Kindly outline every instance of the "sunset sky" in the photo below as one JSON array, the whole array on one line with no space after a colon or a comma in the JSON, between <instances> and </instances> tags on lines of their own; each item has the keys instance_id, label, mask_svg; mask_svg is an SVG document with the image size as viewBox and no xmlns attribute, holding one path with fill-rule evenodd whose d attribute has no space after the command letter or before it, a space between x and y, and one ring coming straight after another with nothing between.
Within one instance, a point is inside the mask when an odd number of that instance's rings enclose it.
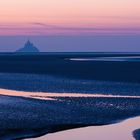
<instances>
[{"instance_id":1,"label":"sunset sky","mask_svg":"<svg viewBox=\"0 0 140 140\"><path fill-rule=\"evenodd\" d=\"M29 39L42 51L51 51L55 52L60 51L60 52L65 51L91 51L126 51L124 52L131 51L140 52L140 0L0 0L0 52L14 51L24 46L24 43Z\"/></svg>"},{"instance_id":2,"label":"sunset sky","mask_svg":"<svg viewBox=\"0 0 140 140\"><path fill-rule=\"evenodd\" d=\"M0 0L0 35L104 35L108 34L123 35L127 34L128 35L140 35L140 0Z\"/></svg>"}]
</instances>

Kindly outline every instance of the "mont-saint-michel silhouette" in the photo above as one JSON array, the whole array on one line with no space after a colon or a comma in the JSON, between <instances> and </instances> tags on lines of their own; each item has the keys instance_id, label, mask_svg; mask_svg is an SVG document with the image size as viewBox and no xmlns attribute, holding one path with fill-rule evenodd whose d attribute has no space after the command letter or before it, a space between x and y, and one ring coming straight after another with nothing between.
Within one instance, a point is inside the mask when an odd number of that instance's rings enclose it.
<instances>
[{"instance_id":1,"label":"mont-saint-michel silhouette","mask_svg":"<svg viewBox=\"0 0 140 140\"><path fill-rule=\"evenodd\" d=\"M40 52L38 48L34 46L35 45L31 42L30 41L29 39L25 44L24 47L21 48L16 51L16 52L20 52L23 53L21 52L26 53L32 53L30 52L36 53Z\"/></svg>"}]
</instances>

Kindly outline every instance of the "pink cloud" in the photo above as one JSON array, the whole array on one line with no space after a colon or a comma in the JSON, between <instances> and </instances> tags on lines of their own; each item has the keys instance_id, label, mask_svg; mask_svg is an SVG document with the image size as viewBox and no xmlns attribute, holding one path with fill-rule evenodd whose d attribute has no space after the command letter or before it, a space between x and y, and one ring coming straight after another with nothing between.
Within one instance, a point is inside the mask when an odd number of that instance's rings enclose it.
<instances>
[{"instance_id":1,"label":"pink cloud","mask_svg":"<svg viewBox=\"0 0 140 140\"><path fill-rule=\"evenodd\" d=\"M134 28L130 27L123 28L125 27L120 28L116 27L117 28L113 27L108 28L94 27L82 26L78 27L70 26L60 26L47 24L36 22L35 23L23 24L12 24L14 25L8 24L1 24L0 27L0 35L118 35L120 34L133 35L135 34L140 35L140 28L136 27Z\"/></svg>"}]
</instances>

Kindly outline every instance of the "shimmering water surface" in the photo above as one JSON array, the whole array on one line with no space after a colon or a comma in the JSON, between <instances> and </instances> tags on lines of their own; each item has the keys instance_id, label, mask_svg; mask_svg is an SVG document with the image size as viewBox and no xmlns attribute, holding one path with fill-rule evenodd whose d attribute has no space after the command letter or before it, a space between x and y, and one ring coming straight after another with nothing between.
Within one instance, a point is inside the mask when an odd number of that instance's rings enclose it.
<instances>
[{"instance_id":1,"label":"shimmering water surface","mask_svg":"<svg viewBox=\"0 0 140 140\"><path fill-rule=\"evenodd\" d=\"M140 67L140 56L136 54L133 56L126 55L125 57L117 54L98 54L90 54L86 56L82 54L75 55L57 54L49 55L43 54L37 55L29 55L25 54L21 55L13 54L0 55L0 99L0 123L1 127L0 134L0 139L5 140L23 139L37 137L36 140L54 140L58 139L65 140L83 140L87 139L92 140L92 139L101 140L107 139L108 140L134 140L133 131L140 128L140 118L136 116L140 116L140 79L139 75ZM79 129L67 130L73 128L77 128ZM87 128L80 128L78 127L86 127ZM38 137L42 135L45 136ZM68 131L61 131L66 130Z\"/></svg>"}]
</instances>

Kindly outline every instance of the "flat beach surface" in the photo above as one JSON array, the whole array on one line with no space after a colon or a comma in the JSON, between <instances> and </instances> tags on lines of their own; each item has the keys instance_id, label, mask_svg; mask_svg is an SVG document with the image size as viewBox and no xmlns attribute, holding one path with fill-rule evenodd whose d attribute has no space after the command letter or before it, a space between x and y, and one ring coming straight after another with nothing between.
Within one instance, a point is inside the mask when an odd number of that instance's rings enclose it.
<instances>
[{"instance_id":1,"label":"flat beach surface","mask_svg":"<svg viewBox=\"0 0 140 140\"><path fill-rule=\"evenodd\" d=\"M87 132L87 136L95 137L95 133L90 133L98 127L98 133L101 131L105 132L105 127L108 131L112 130L112 137L113 139L113 134L119 127L121 131L124 126L132 126L131 123L137 124L133 128L127 127L130 131L122 131L127 133L129 137L133 138L133 131L135 131L135 136L138 136L139 122L139 118L129 119L131 118L140 116L140 94L139 71L140 67L139 65L140 61L138 55L130 59L130 57L120 58L112 58L112 55L104 61L100 58L96 59L91 57L87 59L83 58L83 55L78 58L78 61L74 54L73 58L66 58L63 56L46 56L43 55L36 57L28 55L23 57L16 55L14 55L7 57L1 55L0 64L0 115L0 139L5 140L12 140L32 138L41 136L47 134L46 136L38 139L55 140L55 137L59 137L63 140L70 135L75 134L78 140L81 131L83 135ZM124 135L121 135L118 130L118 135L121 140ZM109 137L109 135L101 132L103 134ZM59 132L59 131L70 130L64 132ZM41 59L44 62L39 63ZM23 68L27 68L25 72ZM106 70L103 72L103 67ZM12 61L8 62L10 58ZM79 129L74 129L75 128L81 128ZM25 61L29 59L29 61Z\"/></svg>"},{"instance_id":2,"label":"flat beach surface","mask_svg":"<svg viewBox=\"0 0 140 140\"><path fill-rule=\"evenodd\" d=\"M84 95L84 97L77 97L77 95L72 97L69 95L65 97L59 97L54 94L54 97L50 97L39 99L34 99L26 97L22 94L23 97L15 97L14 91L12 96L8 96L2 95L0 97L0 111L2 115L0 117L1 127L1 131L0 135L1 139L8 139L6 138L12 139L23 138L34 137L45 134L73 128L88 126L95 126L116 123L122 120L132 117L138 116L140 113L139 104L140 106L140 99L136 97L112 97L99 97L101 96L89 97ZM6 94L6 89L5 92Z\"/></svg>"}]
</instances>

